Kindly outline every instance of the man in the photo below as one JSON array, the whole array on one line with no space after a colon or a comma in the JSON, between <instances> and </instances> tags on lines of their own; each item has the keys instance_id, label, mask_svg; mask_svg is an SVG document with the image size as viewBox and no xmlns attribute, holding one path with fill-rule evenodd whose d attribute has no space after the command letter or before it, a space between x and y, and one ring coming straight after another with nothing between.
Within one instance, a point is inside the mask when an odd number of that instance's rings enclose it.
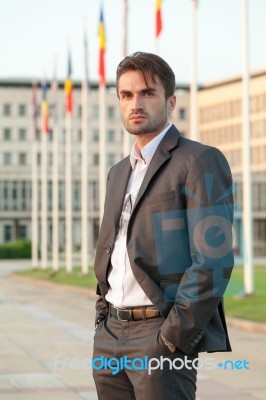
<instances>
[{"instance_id":1,"label":"man","mask_svg":"<svg viewBox=\"0 0 266 400\"><path fill-rule=\"evenodd\" d=\"M174 73L163 59L154 54L138 52L122 60L117 69L117 92L123 124L126 130L135 136L135 143L130 155L111 169L108 176L105 209L98 242L95 261L95 271L98 281L97 292L99 296L96 306L96 329L94 345L94 379L100 400L114 399L161 400L167 399L190 400L195 399L196 385L196 367L195 360L200 351L231 351L224 315L222 299L233 265L231 234L233 207L231 174L227 161L219 150L184 138L169 121L176 104ZM153 358L156 366L149 372L140 361ZM162 357L167 358L162 365L158 364ZM107 363L103 365L103 356Z\"/></svg>"}]
</instances>

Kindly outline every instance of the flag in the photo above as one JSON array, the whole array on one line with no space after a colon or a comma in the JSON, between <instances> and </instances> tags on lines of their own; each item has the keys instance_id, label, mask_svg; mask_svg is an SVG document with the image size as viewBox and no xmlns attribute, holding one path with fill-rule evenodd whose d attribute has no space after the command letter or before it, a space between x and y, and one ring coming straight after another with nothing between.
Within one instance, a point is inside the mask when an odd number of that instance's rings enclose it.
<instances>
[{"instance_id":1,"label":"flag","mask_svg":"<svg viewBox=\"0 0 266 400\"><path fill-rule=\"evenodd\" d=\"M161 13L162 1L164 0L155 0L156 4L156 28L155 30L156 38L158 38L162 30L162 11Z\"/></svg>"},{"instance_id":2,"label":"flag","mask_svg":"<svg viewBox=\"0 0 266 400\"><path fill-rule=\"evenodd\" d=\"M104 27L103 8L102 6L100 12L99 30L98 34L99 34L99 82L100 85L105 85L106 81L105 70L105 58L106 40Z\"/></svg>"},{"instance_id":3,"label":"flag","mask_svg":"<svg viewBox=\"0 0 266 400\"><path fill-rule=\"evenodd\" d=\"M46 81L44 81L42 85L42 132L48 134L50 130L49 127L49 107L47 98L48 86L48 85Z\"/></svg>"},{"instance_id":4,"label":"flag","mask_svg":"<svg viewBox=\"0 0 266 400\"><path fill-rule=\"evenodd\" d=\"M65 100L66 112L71 114L73 110L73 84L71 79L72 71L71 55L69 50L68 57L68 62L67 77L65 81L65 87L64 85L65 93Z\"/></svg>"},{"instance_id":5,"label":"flag","mask_svg":"<svg viewBox=\"0 0 266 400\"><path fill-rule=\"evenodd\" d=\"M36 83L33 83L32 86L32 109L33 127L33 138L34 140L38 140L38 126L37 119L38 115L37 110L37 87Z\"/></svg>"}]
</instances>

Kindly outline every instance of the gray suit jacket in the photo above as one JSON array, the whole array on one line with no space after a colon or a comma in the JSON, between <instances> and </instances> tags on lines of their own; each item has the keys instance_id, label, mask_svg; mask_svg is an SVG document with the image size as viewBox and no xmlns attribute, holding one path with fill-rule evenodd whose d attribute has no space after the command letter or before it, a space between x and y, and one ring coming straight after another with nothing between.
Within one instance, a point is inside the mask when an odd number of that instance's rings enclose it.
<instances>
[{"instance_id":1,"label":"gray suit jacket","mask_svg":"<svg viewBox=\"0 0 266 400\"><path fill-rule=\"evenodd\" d=\"M233 217L232 179L230 169L224 156L218 149L195 142L182 137L176 128L172 125L159 145L151 161L135 202L129 222L127 236L127 248L130 262L134 276L150 300L166 318L161 328L161 333L171 342L184 352L190 354L202 351L231 351L223 309L223 297L233 266L233 258L231 228ZM107 314L108 305L105 299L108 289L107 277L110 266L110 259L118 227L127 184L132 170L128 156L112 168L108 176L105 209L96 251L95 271L98 282L97 291L99 298L96 304L96 318L103 317Z\"/></svg>"}]
</instances>

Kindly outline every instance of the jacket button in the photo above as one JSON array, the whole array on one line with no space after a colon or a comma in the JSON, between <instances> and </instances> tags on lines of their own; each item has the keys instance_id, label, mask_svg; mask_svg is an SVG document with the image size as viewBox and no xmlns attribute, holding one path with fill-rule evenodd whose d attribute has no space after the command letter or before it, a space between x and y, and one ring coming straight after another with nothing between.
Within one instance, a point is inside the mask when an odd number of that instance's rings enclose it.
<instances>
[{"instance_id":1,"label":"jacket button","mask_svg":"<svg viewBox=\"0 0 266 400\"><path fill-rule=\"evenodd\" d=\"M111 253L111 248L112 247L108 246L106 248L106 253L109 254Z\"/></svg>"},{"instance_id":2,"label":"jacket button","mask_svg":"<svg viewBox=\"0 0 266 400\"><path fill-rule=\"evenodd\" d=\"M195 347L195 343L193 342L191 342L191 346L194 347Z\"/></svg>"}]
</instances>

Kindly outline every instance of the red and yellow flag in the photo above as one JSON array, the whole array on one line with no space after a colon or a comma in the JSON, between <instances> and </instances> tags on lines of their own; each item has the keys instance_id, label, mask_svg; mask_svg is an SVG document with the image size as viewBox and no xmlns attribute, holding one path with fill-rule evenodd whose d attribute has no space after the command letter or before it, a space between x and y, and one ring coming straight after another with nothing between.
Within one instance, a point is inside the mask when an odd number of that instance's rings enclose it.
<instances>
[{"instance_id":1,"label":"red and yellow flag","mask_svg":"<svg viewBox=\"0 0 266 400\"><path fill-rule=\"evenodd\" d=\"M158 38L162 30L162 11L161 13L162 4L163 0L155 0L156 4L156 24L155 33L157 38Z\"/></svg>"},{"instance_id":2,"label":"red and yellow flag","mask_svg":"<svg viewBox=\"0 0 266 400\"><path fill-rule=\"evenodd\" d=\"M47 96L48 86L46 82L44 82L42 86L42 105L41 109L42 119L42 132L46 134L47 134L50 132L49 123L49 107L47 99Z\"/></svg>"},{"instance_id":3,"label":"red and yellow flag","mask_svg":"<svg viewBox=\"0 0 266 400\"><path fill-rule=\"evenodd\" d=\"M65 93L65 100L66 112L71 114L73 111L73 84L71 78L72 71L71 56L69 51L68 60L68 67L67 78L66 78L64 87Z\"/></svg>"},{"instance_id":4,"label":"red and yellow flag","mask_svg":"<svg viewBox=\"0 0 266 400\"><path fill-rule=\"evenodd\" d=\"M105 64L105 57L106 41L104 25L103 10L102 6L100 12L99 30L98 35L99 33L99 71L98 69L99 75L99 84L101 85L105 85L106 83Z\"/></svg>"}]
</instances>

